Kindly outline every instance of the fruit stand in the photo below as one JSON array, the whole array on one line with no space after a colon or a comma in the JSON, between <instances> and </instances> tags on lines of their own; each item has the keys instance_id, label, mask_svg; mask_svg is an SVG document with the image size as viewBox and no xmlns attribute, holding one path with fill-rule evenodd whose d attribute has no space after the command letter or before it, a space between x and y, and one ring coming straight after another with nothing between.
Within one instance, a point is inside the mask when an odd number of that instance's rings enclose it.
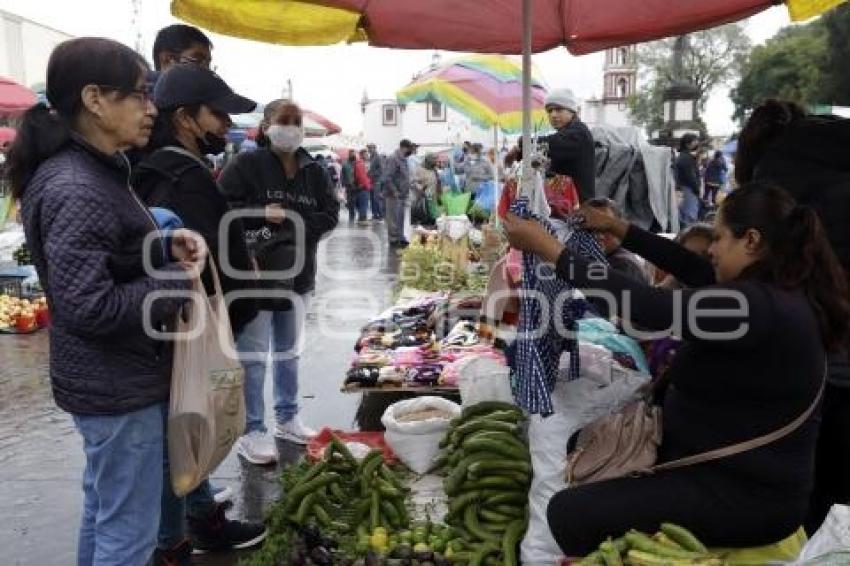
<instances>
[{"instance_id":1,"label":"fruit stand","mask_svg":"<svg viewBox=\"0 0 850 566\"><path fill-rule=\"evenodd\" d=\"M31 270L24 268L14 268L0 271L0 333L9 334L29 334L47 326L49 322L49 315L46 298L38 295L27 295L23 289L23 282L31 276Z\"/></svg>"}]
</instances>

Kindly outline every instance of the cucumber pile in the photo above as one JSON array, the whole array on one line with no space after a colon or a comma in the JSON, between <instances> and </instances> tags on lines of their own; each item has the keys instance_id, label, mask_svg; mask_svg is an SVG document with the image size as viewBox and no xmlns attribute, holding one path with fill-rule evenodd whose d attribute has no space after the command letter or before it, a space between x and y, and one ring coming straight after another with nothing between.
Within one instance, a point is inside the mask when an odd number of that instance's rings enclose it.
<instances>
[{"instance_id":1,"label":"cucumber pile","mask_svg":"<svg viewBox=\"0 0 850 566\"><path fill-rule=\"evenodd\" d=\"M499 402L484 402L465 408L459 418L454 420L441 444L447 453L440 464L447 476L444 482L445 491L449 498L449 511L445 521L460 533L468 548L465 553L455 553L454 560L461 561L468 557L470 566L493 563L513 566L517 564L517 547L527 529L528 513L528 491L531 479L531 467L528 446L522 441L524 415L516 406Z\"/></svg>"},{"instance_id":2,"label":"cucumber pile","mask_svg":"<svg viewBox=\"0 0 850 566\"><path fill-rule=\"evenodd\" d=\"M721 566L725 563L720 557L711 554L707 548L691 533L683 527L670 523L663 523L660 531L651 537L643 533L633 530L617 540L609 539L601 544L599 549L579 562L579 566Z\"/></svg>"},{"instance_id":3,"label":"cucumber pile","mask_svg":"<svg viewBox=\"0 0 850 566\"><path fill-rule=\"evenodd\" d=\"M409 520L405 499L409 491L388 466L384 464L382 451L374 450L358 463L344 444L336 437L332 437L323 460L315 464L288 492L284 501L284 509L291 521L300 527L312 521L323 527L330 527L336 518L340 519L335 527L341 532L350 532L352 528L372 532L379 527L395 529L407 528Z\"/></svg>"}]
</instances>

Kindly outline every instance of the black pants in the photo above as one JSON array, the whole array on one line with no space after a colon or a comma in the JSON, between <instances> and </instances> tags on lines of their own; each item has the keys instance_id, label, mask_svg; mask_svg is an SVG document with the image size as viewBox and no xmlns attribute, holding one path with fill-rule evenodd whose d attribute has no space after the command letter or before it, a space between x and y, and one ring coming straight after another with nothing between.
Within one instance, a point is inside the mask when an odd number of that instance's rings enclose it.
<instances>
[{"instance_id":1,"label":"black pants","mask_svg":"<svg viewBox=\"0 0 850 566\"><path fill-rule=\"evenodd\" d=\"M805 525L807 533L811 536L819 528L833 504L850 504L850 388L830 385L826 388L822 413L822 420L816 454L815 485L808 518Z\"/></svg>"},{"instance_id":2,"label":"black pants","mask_svg":"<svg viewBox=\"0 0 850 566\"><path fill-rule=\"evenodd\" d=\"M550 501L547 514L550 528L556 541L566 556L584 556L596 549L609 536L617 538L633 528L649 534L657 532L662 522L672 522L688 528L708 546L741 548L772 544L789 536L801 526L808 504L808 496L798 496L752 483L742 484L731 480L704 465L661 473L653 476L612 480L570 488L556 494Z\"/></svg>"},{"instance_id":3,"label":"black pants","mask_svg":"<svg viewBox=\"0 0 850 566\"><path fill-rule=\"evenodd\" d=\"M721 187L718 185L707 183L705 183L704 190L704 195L703 199L710 205L715 205L716 201L717 195Z\"/></svg>"}]
</instances>

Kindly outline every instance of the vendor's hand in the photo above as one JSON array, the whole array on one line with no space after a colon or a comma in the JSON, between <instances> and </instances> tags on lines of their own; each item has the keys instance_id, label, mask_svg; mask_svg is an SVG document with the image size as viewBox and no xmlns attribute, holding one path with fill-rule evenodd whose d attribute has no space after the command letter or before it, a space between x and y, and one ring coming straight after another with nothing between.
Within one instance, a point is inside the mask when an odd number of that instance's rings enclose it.
<instances>
[{"instance_id":1,"label":"vendor's hand","mask_svg":"<svg viewBox=\"0 0 850 566\"><path fill-rule=\"evenodd\" d=\"M281 224L284 220L286 216L285 211L280 204L270 204L265 206L265 213L266 221L273 224Z\"/></svg>"},{"instance_id":2,"label":"vendor's hand","mask_svg":"<svg viewBox=\"0 0 850 566\"><path fill-rule=\"evenodd\" d=\"M536 221L523 219L509 212L503 220L503 225L509 241L512 247L519 250L536 254L545 261L555 263L565 247Z\"/></svg>"},{"instance_id":3,"label":"vendor's hand","mask_svg":"<svg viewBox=\"0 0 850 566\"><path fill-rule=\"evenodd\" d=\"M586 205L582 205L580 209L573 215L582 220L582 226L589 231L606 234L610 234L622 240L625 236L628 230L629 225L627 221L607 214L605 210Z\"/></svg>"},{"instance_id":4,"label":"vendor's hand","mask_svg":"<svg viewBox=\"0 0 850 566\"><path fill-rule=\"evenodd\" d=\"M190 230L184 229L176 229L171 234L171 251L172 255L180 264L185 269L198 276L203 269L208 253L207 245L203 237L199 234Z\"/></svg>"}]
</instances>

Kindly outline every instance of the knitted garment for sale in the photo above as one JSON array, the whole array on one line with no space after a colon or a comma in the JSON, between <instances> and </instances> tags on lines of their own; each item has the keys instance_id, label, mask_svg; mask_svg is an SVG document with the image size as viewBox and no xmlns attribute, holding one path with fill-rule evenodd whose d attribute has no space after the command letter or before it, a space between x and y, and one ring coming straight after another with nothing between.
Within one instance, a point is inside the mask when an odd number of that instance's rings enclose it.
<instances>
[{"instance_id":1,"label":"knitted garment for sale","mask_svg":"<svg viewBox=\"0 0 850 566\"><path fill-rule=\"evenodd\" d=\"M560 357L564 351L570 352L569 379L577 379L579 375L579 364L578 345L576 339L576 320L582 317L589 306L584 299L572 299L573 287L567 282L558 278L552 265L540 261L534 254L523 253L523 277L521 289L521 308L516 345L514 395L518 405L530 413L547 416L553 413L551 395L556 382ZM565 243L570 252L591 261L607 264L604 252L592 234L572 223L573 231ZM551 234L555 233L548 221L539 219L528 213L528 199L520 198L512 205L512 212L523 218L532 218L540 222Z\"/></svg>"}]
</instances>

